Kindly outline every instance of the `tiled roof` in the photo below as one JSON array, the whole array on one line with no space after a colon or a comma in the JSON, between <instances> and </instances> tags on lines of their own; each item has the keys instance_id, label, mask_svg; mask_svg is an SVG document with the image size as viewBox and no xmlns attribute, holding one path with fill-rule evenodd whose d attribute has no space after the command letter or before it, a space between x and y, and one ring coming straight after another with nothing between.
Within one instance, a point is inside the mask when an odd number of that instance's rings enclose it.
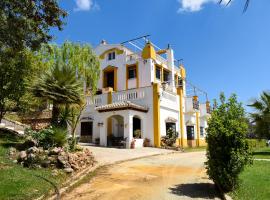
<instances>
[{"instance_id":1,"label":"tiled roof","mask_svg":"<svg viewBox=\"0 0 270 200\"><path fill-rule=\"evenodd\" d=\"M144 107L145 106L138 105L129 101L124 101L122 102L118 102L110 104L108 104L96 107L95 109L99 112L107 112L117 110L126 110L130 109L131 110L135 110L143 112L148 112L148 108Z\"/></svg>"}]
</instances>

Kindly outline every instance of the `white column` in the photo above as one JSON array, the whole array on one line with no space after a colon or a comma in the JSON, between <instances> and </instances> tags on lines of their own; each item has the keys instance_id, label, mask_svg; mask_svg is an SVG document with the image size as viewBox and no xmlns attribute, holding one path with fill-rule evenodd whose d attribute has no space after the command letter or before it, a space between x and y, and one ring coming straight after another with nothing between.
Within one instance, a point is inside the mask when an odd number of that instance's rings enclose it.
<instances>
[{"instance_id":1,"label":"white column","mask_svg":"<svg viewBox=\"0 0 270 200\"><path fill-rule=\"evenodd\" d=\"M103 125L98 126L100 127L100 146L107 146L107 120L106 118L103 122ZM101 120L100 122L102 123Z\"/></svg>"},{"instance_id":2,"label":"white column","mask_svg":"<svg viewBox=\"0 0 270 200\"><path fill-rule=\"evenodd\" d=\"M130 148L130 145L133 138L133 117L130 113L128 110L124 116L124 138L127 138L127 144L126 148Z\"/></svg>"},{"instance_id":3,"label":"white column","mask_svg":"<svg viewBox=\"0 0 270 200\"><path fill-rule=\"evenodd\" d=\"M167 50L167 59L168 67L171 68L171 80L170 78L172 88L173 88L174 93L176 89L175 88L175 79L174 74L175 76L174 61L174 53L172 48L171 50L170 46Z\"/></svg>"}]
</instances>

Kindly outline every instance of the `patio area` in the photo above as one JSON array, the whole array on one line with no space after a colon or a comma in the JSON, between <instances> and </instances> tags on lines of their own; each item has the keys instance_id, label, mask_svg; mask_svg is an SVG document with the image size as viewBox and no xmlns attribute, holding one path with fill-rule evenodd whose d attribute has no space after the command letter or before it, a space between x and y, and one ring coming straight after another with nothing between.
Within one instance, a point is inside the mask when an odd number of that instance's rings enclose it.
<instances>
[{"instance_id":1,"label":"patio area","mask_svg":"<svg viewBox=\"0 0 270 200\"><path fill-rule=\"evenodd\" d=\"M114 148L102 147L92 146L88 144L81 143L79 144L83 146L90 149L95 157L99 165L104 165L118 163L124 161L140 158L157 155L164 155L174 153L181 153L176 151L164 149L148 147L143 148L131 149L124 149Z\"/></svg>"}]
</instances>

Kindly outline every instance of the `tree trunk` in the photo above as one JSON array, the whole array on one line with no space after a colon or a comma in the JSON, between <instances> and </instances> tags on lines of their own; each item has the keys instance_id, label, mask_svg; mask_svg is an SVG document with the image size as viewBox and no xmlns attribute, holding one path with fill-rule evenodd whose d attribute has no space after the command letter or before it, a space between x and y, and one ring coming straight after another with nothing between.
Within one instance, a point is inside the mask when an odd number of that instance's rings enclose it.
<instances>
[{"instance_id":1,"label":"tree trunk","mask_svg":"<svg viewBox=\"0 0 270 200\"><path fill-rule=\"evenodd\" d=\"M5 107L1 102L0 107L0 124L5 114L4 106Z\"/></svg>"},{"instance_id":2,"label":"tree trunk","mask_svg":"<svg viewBox=\"0 0 270 200\"><path fill-rule=\"evenodd\" d=\"M51 125L56 126L57 126L59 122L58 121L60 113L60 110L57 104L55 103L53 103L52 115L51 124Z\"/></svg>"}]
</instances>

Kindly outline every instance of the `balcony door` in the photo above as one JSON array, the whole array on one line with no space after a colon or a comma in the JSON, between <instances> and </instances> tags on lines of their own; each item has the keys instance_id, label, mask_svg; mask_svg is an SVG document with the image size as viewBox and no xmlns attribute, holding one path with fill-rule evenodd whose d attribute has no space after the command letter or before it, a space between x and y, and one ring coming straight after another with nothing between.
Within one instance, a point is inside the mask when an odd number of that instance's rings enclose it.
<instances>
[{"instance_id":1,"label":"balcony door","mask_svg":"<svg viewBox=\"0 0 270 200\"><path fill-rule=\"evenodd\" d=\"M117 91L117 67L114 67L110 66L106 68L103 71L103 88L105 88L109 87L113 88L114 91Z\"/></svg>"}]
</instances>

